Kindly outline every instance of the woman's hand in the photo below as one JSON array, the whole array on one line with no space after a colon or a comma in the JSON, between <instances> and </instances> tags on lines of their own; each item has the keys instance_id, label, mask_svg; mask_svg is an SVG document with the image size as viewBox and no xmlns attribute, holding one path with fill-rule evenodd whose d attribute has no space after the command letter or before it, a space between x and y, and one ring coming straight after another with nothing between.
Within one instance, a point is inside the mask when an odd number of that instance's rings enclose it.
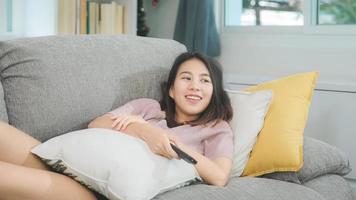
<instances>
[{"instance_id":1,"label":"woman's hand","mask_svg":"<svg viewBox=\"0 0 356 200\"><path fill-rule=\"evenodd\" d=\"M137 122L140 123L147 123L141 116L133 115L115 115L111 117L111 121L112 119L113 121L111 126L113 130L122 131L126 129L129 124Z\"/></svg>"},{"instance_id":2,"label":"woman's hand","mask_svg":"<svg viewBox=\"0 0 356 200\"><path fill-rule=\"evenodd\" d=\"M172 158L178 159L178 156L172 148L170 144L171 143L175 144L177 143L177 139L172 135L163 130L155 132L153 132L144 135L142 139L146 142L152 152L158 155L164 156L165 157L169 159L174 159Z\"/></svg>"},{"instance_id":3,"label":"woman's hand","mask_svg":"<svg viewBox=\"0 0 356 200\"><path fill-rule=\"evenodd\" d=\"M149 126L155 130L147 131L149 130L143 131L139 131L142 133L136 136L145 141L153 153L163 156L169 159L178 158L178 156L175 152L170 145L170 143L177 144L177 139L170 133L162 129ZM125 133L125 129L132 123L138 123L145 124L149 125L142 117L134 115L122 115L116 116L110 116L113 121L111 126L113 130L121 131Z\"/></svg>"}]
</instances>

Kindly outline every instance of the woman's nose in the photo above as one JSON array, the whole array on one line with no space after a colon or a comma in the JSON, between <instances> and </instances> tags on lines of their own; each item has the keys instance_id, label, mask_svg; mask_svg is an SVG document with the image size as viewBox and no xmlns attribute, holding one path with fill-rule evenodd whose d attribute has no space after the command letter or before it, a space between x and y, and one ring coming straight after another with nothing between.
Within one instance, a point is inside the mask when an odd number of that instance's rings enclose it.
<instances>
[{"instance_id":1,"label":"woman's nose","mask_svg":"<svg viewBox=\"0 0 356 200\"><path fill-rule=\"evenodd\" d=\"M190 88L189 89L197 91L201 90L200 89L199 83L195 81L192 81L190 85Z\"/></svg>"}]
</instances>

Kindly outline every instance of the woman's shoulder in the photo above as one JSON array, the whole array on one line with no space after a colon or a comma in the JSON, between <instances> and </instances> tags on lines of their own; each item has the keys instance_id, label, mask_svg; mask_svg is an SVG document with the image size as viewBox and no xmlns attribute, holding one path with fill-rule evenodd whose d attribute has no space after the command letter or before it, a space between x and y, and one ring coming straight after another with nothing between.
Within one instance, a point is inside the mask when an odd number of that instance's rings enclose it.
<instances>
[{"instance_id":1,"label":"woman's shoulder","mask_svg":"<svg viewBox=\"0 0 356 200\"><path fill-rule=\"evenodd\" d=\"M162 112L160 104L157 100L148 98L141 98L131 101L130 105L135 109L142 115L148 118L153 117L157 117L161 118L162 116Z\"/></svg>"}]
</instances>

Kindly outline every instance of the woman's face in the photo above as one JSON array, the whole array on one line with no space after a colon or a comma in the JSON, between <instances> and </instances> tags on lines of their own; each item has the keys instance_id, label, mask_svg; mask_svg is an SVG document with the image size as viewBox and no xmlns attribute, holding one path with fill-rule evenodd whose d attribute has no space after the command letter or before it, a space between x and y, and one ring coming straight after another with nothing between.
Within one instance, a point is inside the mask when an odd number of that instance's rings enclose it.
<instances>
[{"instance_id":1,"label":"woman's face","mask_svg":"<svg viewBox=\"0 0 356 200\"><path fill-rule=\"evenodd\" d=\"M179 123L182 123L194 120L198 118L200 113L201 113L206 109L210 102L212 97L213 90L213 86L211 78L208 70L203 62L198 59L194 58L182 63L179 68L177 74L175 78L174 85L170 88L169 93L170 97L174 99L176 112L175 120Z\"/></svg>"}]
</instances>

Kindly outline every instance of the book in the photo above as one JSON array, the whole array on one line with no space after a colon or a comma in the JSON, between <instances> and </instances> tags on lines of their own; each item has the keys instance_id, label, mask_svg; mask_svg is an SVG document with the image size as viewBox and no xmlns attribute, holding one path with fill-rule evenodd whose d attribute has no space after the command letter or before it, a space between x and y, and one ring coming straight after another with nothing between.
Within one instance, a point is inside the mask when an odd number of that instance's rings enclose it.
<instances>
[{"instance_id":1,"label":"book","mask_svg":"<svg viewBox=\"0 0 356 200\"><path fill-rule=\"evenodd\" d=\"M76 32L76 0L58 0L58 34L75 34Z\"/></svg>"},{"instance_id":2,"label":"book","mask_svg":"<svg viewBox=\"0 0 356 200\"><path fill-rule=\"evenodd\" d=\"M115 12L115 9L111 8L117 3L113 2L110 4L106 3L100 4L100 20L99 24L100 28L100 34L112 34L113 32L113 16L116 15L112 12Z\"/></svg>"},{"instance_id":3,"label":"book","mask_svg":"<svg viewBox=\"0 0 356 200\"><path fill-rule=\"evenodd\" d=\"M124 6L119 4L116 4L116 10L114 20L115 18L114 23L114 34L123 34L124 32Z\"/></svg>"},{"instance_id":4,"label":"book","mask_svg":"<svg viewBox=\"0 0 356 200\"><path fill-rule=\"evenodd\" d=\"M87 32L87 0L80 0L80 34L86 34Z\"/></svg>"},{"instance_id":5,"label":"book","mask_svg":"<svg viewBox=\"0 0 356 200\"><path fill-rule=\"evenodd\" d=\"M100 5L100 23L99 21L100 31L98 31L102 34L120 34L124 33L124 6L120 4L118 4L114 1L110 2L112 3L105 3Z\"/></svg>"},{"instance_id":6,"label":"book","mask_svg":"<svg viewBox=\"0 0 356 200\"><path fill-rule=\"evenodd\" d=\"M61 34L122 34L128 32L128 23L127 10L126 6L118 3L114 0L110 1L84 0L58 0L58 33Z\"/></svg>"},{"instance_id":7,"label":"book","mask_svg":"<svg viewBox=\"0 0 356 200\"><path fill-rule=\"evenodd\" d=\"M89 2L88 17L89 15L88 19L89 23L88 24L89 27L88 28L89 31L87 32L90 34L94 34L99 33L99 4L96 2Z\"/></svg>"},{"instance_id":8,"label":"book","mask_svg":"<svg viewBox=\"0 0 356 200\"><path fill-rule=\"evenodd\" d=\"M129 28L128 9L125 5L123 8L123 34L128 34L129 32Z\"/></svg>"}]
</instances>

